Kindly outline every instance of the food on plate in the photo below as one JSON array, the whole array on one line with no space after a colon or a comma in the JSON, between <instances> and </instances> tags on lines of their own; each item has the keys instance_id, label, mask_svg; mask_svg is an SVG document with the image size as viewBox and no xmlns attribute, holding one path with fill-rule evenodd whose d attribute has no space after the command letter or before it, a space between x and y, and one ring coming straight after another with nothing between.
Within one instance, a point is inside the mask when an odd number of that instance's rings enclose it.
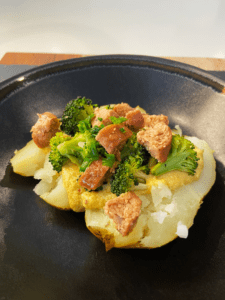
<instances>
[{"instance_id":1,"label":"food on plate","mask_svg":"<svg viewBox=\"0 0 225 300\"><path fill-rule=\"evenodd\" d=\"M32 129L32 140L23 148L15 153L11 161L14 172L24 176L32 176L40 182L35 186L34 192L51 205L61 209L67 210L71 209L76 212L85 212L85 220L87 228L97 237L105 243L106 250L113 248L155 248L164 245L178 237L186 238L195 216L203 200L204 196L208 193L215 181L215 161L212 150L206 142L195 137L183 136L181 130L178 125L172 130L169 126L168 116L148 114L138 106L134 108L127 103L113 104L100 107L85 97L79 97L68 103L60 119L48 111L38 115L39 119Z\"/></svg>"},{"instance_id":2,"label":"food on plate","mask_svg":"<svg viewBox=\"0 0 225 300\"><path fill-rule=\"evenodd\" d=\"M167 125L163 122L159 122L154 125L149 127L145 127L145 130L140 130L137 135L137 141L146 148L151 155L153 157L159 161L160 162L164 162L166 161L171 148L172 138L172 132L168 125Z\"/></svg>"},{"instance_id":3,"label":"food on plate","mask_svg":"<svg viewBox=\"0 0 225 300\"><path fill-rule=\"evenodd\" d=\"M13 167L14 172L23 176L34 176L35 172L43 167L46 157L49 153L50 152L50 148L46 147L47 148L41 148L37 147L33 140L32 140L28 142L26 146L19 150L16 150L15 153L14 157L11 159L11 163Z\"/></svg>"},{"instance_id":4,"label":"food on plate","mask_svg":"<svg viewBox=\"0 0 225 300\"><path fill-rule=\"evenodd\" d=\"M134 192L129 192L122 194L119 197L108 200L104 208L105 214L109 216L109 218L113 219L114 222L116 226L116 228L122 235L123 236L127 236L132 230L135 225L138 218L140 214L141 210L142 201L140 199Z\"/></svg>"},{"instance_id":5,"label":"food on plate","mask_svg":"<svg viewBox=\"0 0 225 300\"><path fill-rule=\"evenodd\" d=\"M32 134L32 138L36 145L40 148L44 148L48 146L51 139L59 130L59 126L60 124L58 118L53 114L49 112L46 112L42 114L38 114L39 119L36 123L31 129Z\"/></svg>"}]
</instances>

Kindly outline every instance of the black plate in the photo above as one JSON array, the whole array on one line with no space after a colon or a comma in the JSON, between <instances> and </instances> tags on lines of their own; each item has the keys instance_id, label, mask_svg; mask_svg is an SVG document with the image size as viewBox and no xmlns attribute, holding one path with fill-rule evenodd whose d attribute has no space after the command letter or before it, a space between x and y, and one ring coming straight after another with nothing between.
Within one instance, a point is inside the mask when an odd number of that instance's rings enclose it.
<instances>
[{"instance_id":1,"label":"black plate","mask_svg":"<svg viewBox=\"0 0 225 300\"><path fill-rule=\"evenodd\" d=\"M0 126L1 130L0 163L1 196L0 209L0 299L139 299L225 299L225 191L224 187L225 175L225 120L225 99L224 90L225 82L197 68L171 61L151 57L129 56L98 56L59 62L33 69L0 84ZM30 128L36 121L36 114L46 111L50 111L60 116L66 103L79 95L89 97L94 103L103 104L126 102L133 106L139 105L151 113L168 115L172 127L179 123L185 134L193 135L206 140L215 151L215 157L217 161L217 177L215 185L207 196L195 220L195 224L190 230L188 239L178 239L160 249L148 250L135 250L113 249L106 253L104 245L87 230L85 226L83 213L66 212L55 209L45 203L33 193L32 189L36 183L32 178L24 178L13 173L9 163L15 149L22 148L30 139Z\"/></svg>"}]
</instances>

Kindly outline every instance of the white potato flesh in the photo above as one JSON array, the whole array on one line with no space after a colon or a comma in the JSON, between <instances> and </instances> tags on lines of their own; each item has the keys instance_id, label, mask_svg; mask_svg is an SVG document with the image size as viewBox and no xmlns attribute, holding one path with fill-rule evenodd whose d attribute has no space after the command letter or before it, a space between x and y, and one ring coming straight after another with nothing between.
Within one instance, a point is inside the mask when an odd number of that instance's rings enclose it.
<instances>
[{"instance_id":1,"label":"white potato flesh","mask_svg":"<svg viewBox=\"0 0 225 300\"><path fill-rule=\"evenodd\" d=\"M89 210L85 210L85 219L87 227L93 234L104 242L107 250L109 250L114 247L119 248L124 248L122 247L130 248L134 247L140 241L144 234L145 227L147 220L147 216L143 214L139 216L138 220L136 225L130 234L124 237L117 231L113 222L104 212L103 210L93 210L87 209Z\"/></svg>"},{"instance_id":2,"label":"white potato flesh","mask_svg":"<svg viewBox=\"0 0 225 300\"><path fill-rule=\"evenodd\" d=\"M88 229L105 243L107 251L108 250L113 247L142 248L154 248L163 246L173 240L178 236L177 231L179 224L185 225L188 230L192 225L195 217L205 195L209 192L215 181L216 175L215 169L216 165L215 160L213 156L213 152L206 142L192 137L186 137L190 140L199 148L204 150L203 156L204 164L203 170L198 180L179 188L172 193L168 193L168 186L163 190L163 186L159 186L162 190L162 191L157 194L155 189L153 195L150 194L142 196L138 196L143 200L141 216L140 215L136 226L130 234L125 238L116 230L112 220L107 216L105 214L103 210L86 210L85 215L86 224ZM159 195L164 195L162 202L151 199Z\"/></svg>"},{"instance_id":3,"label":"white potato flesh","mask_svg":"<svg viewBox=\"0 0 225 300\"><path fill-rule=\"evenodd\" d=\"M44 201L53 206L59 209L66 210L70 210L70 207L66 190L63 185L62 175L61 175L56 179L55 184L55 186L48 191L40 195L40 196ZM42 181L38 184L45 184L47 183ZM36 185L36 189L38 188Z\"/></svg>"},{"instance_id":4,"label":"white potato flesh","mask_svg":"<svg viewBox=\"0 0 225 300\"><path fill-rule=\"evenodd\" d=\"M40 196L51 191L56 185L56 178L54 181L53 179L51 183L50 183L43 180L42 180L35 186L34 191L36 194Z\"/></svg>"},{"instance_id":5,"label":"white potato flesh","mask_svg":"<svg viewBox=\"0 0 225 300\"><path fill-rule=\"evenodd\" d=\"M13 169L14 172L23 176L34 176L34 173L39 169L43 167L47 153L51 150L48 148L44 148L42 149L37 147L35 143L31 140L21 150L16 150L14 156L10 161L12 165Z\"/></svg>"},{"instance_id":6,"label":"white potato flesh","mask_svg":"<svg viewBox=\"0 0 225 300\"><path fill-rule=\"evenodd\" d=\"M36 179L41 179L41 181L35 186L34 191L37 195L38 195L45 201L49 204L60 209L65 210L69 210L70 208L67 192L63 184L63 182L62 175L53 170L52 164L49 161L49 155L46 155L46 156L43 168L40 169L35 172L34 177Z\"/></svg>"},{"instance_id":7,"label":"white potato flesh","mask_svg":"<svg viewBox=\"0 0 225 300\"><path fill-rule=\"evenodd\" d=\"M36 179L42 180L34 187L34 192L38 195L45 201L51 205L60 209L66 210L70 209L68 198L66 190L63 185L62 177L57 172L53 170L51 163L49 161L49 157L50 147L40 148L31 140L27 145L20 150L15 152L15 156L11 160L11 162L14 172L23 176L32 176Z\"/></svg>"},{"instance_id":8,"label":"white potato flesh","mask_svg":"<svg viewBox=\"0 0 225 300\"><path fill-rule=\"evenodd\" d=\"M46 156L43 168L38 169L34 174L34 178L40 180L42 180L48 183L51 183L53 179L53 177L57 175L57 171L53 170L52 164L49 161L49 155L50 154L46 155Z\"/></svg>"}]
</instances>

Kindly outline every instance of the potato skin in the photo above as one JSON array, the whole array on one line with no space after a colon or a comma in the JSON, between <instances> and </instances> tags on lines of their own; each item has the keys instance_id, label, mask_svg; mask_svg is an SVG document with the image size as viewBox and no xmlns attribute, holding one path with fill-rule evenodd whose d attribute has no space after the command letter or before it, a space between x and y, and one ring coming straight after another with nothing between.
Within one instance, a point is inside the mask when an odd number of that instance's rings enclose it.
<instances>
[{"instance_id":1,"label":"potato skin","mask_svg":"<svg viewBox=\"0 0 225 300\"><path fill-rule=\"evenodd\" d=\"M115 243L114 242L114 235L108 232L106 229L102 228L97 229L93 227L89 226L87 226L88 230L99 239L105 244L105 246L106 252L113 248Z\"/></svg>"}]
</instances>

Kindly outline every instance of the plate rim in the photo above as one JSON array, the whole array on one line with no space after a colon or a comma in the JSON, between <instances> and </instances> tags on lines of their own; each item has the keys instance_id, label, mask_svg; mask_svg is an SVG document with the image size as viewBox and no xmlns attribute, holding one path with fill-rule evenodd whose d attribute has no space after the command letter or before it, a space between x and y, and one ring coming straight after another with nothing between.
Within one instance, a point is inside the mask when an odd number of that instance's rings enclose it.
<instances>
[{"instance_id":1,"label":"plate rim","mask_svg":"<svg viewBox=\"0 0 225 300\"><path fill-rule=\"evenodd\" d=\"M114 65L140 67L147 67L183 76L201 83L212 88L218 92L225 95L225 81L211 74L204 70L191 65L160 57L137 55L119 55L105 55L87 56L54 62L35 67L20 73L0 83L0 101L1 101L8 97L13 92L35 81L36 80L62 72L94 66L110 66Z\"/></svg>"},{"instance_id":2,"label":"plate rim","mask_svg":"<svg viewBox=\"0 0 225 300\"><path fill-rule=\"evenodd\" d=\"M42 72L46 69L47 73L56 67L57 68L58 66L64 68L63 67L67 62L69 67L75 60L76 64L77 62L82 63L87 61L87 63L89 62L89 58L80 59L73 59L69 61L63 61L51 63L40 67L36 67L28 71L24 72L21 73L13 77L8 80L9 82L8 86L11 87L15 80L17 83L21 84L17 87L22 89L25 88L27 83L28 84L34 82L34 78L36 75L37 70L38 72ZM170 290L166 280L166 276L162 278L163 282L163 285L159 284L155 281L152 282L151 287L146 284L147 280L146 279L142 285L141 285L144 289L140 296L146 297L150 297L150 294L154 294L158 300L159 291L162 290L166 298L170 296L169 291ZM81 279L83 274L79 272L79 266L78 269L78 273L73 272L68 268L64 270L69 273L64 273L61 261L59 261L59 266L58 270L64 275L65 274L66 276L71 273L73 277L70 277L77 279L78 283L75 285L74 290L77 291L83 284L81 286L81 283L85 283L85 279L91 278L89 277L85 277L84 281L79 281L79 276L81 276ZM26 268L19 268L19 275L18 275L21 282L21 285L23 288L28 286L25 280L27 275L31 274L32 275L30 280L37 277L39 273L35 273L34 272L35 276ZM42 284L39 286L43 288L43 292L39 295L45 296L44 292L47 291L46 293L51 297L51 294L54 298L54 295L58 300L57 291L59 291L59 299L61 294L64 289L65 288L61 288L57 289L55 283L52 285L53 289L54 287L52 295L50 292L50 289L46 289ZM110 266L112 265L114 259L118 259L118 262L123 258L118 251L119 250L120 251L121 249L116 249L116 254L112 254L112 259L109 263L105 263L105 259L103 259L103 266L107 265ZM144 258L140 260L140 264L141 265L134 269L138 271L143 270L147 272L147 267L149 264L150 266L151 262L147 265L147 263L145 268L144 263L146 259L147 262L147 254L144 254ZM50 275L46 275L45 271L40 272L40 276L41 278L46 277L47 277L47 278L46 282L49 282L49 280L52 280L53 269L50 264L49 270L50 269L49 273ZM186 295L185 294L185 289L188 285L185 280L186 276L184 279L182 278L183 272L181 272L181 283L183 283L183 287L179 289L179 294L182 296ZM195 270L193 266L192 268L192 260L189 259L191 263L191 271L189 271L188 275L193 273L196 277L199 273L199 270L202 271L202 267L201 263L199 268L197 264L197 266ZM93 264L87 265L88 267L84 270L89 272L88 273L88 274L92 274L98 270L98 269L94 263ZM184 251L184 254L181 254L181 259L178 255L178 258L174 261L177 262L177 266L175 266L175 270L179 267L183 257L188 256L189 251L188 253ZM6 262L6 264L7 268L11 262L13 267L16 266L16 263L21 257L20 253L24 253L22 252L21 251L18 255L18 260L10 260ZM203 296L209 292L213 293L213 291L216 292L212 288L216 286L217 282L216 279L215 281L209 289L205 288L205 293ZM67 291L69 296L69 293L73 292L73 285L72 285L70 280L69 279L68 284L64 285L69 289ZM132 255L131 260L135 261L136 259L137 263L140 257L142 256L141 251L138 255L137 260L134 252L130 253L131 257ZM99 256L102 252L101 251L104 250L104 245L101 245L101 250L97 247L96 248L95 243L93 249L97 251L98 251L98 259L100 257ZM17 285L14 289L14 291L15 295L19 295L21 292L21 296L26 294L21 291L20 291ZM112 279L116 278L116 274L124 274L119 270L121 269L117 269L115 274L114 272L110 274L110 275ZM175 257L176 251L175 251L173 252L172 253L171 258L166 266L170 267L171 266L170 262L173 262L173 258ZM34 283L30 286L32 287L32 292L31 296L33 295L34 297L34 291L37 290L37 285L38 284ZM192 287L198 292L200 291L200 287L199 289L197 285L191 281L191 287ZM117 280L115 284L110 285L110 291L114 288L118 288L118 285L121 289L121 286L117 284ZM88 292L86 293L81 290L81 292L79 291L80 296L85 298L86 299L85 295L90 295ZM156 62L153 58L153 60L148 60L151 62L162 63L160 62L166 63L165 60L158 60L157 58ZM125 276L125 280L128 280L128 288L133 282L134 284L134 280L129 278L129 281ZM27 73L28 77L23 81L18 81L18 79L22 76L26 76ZM11 293L7 284L6 291L7 295L10 297ZM128 257L128 260L121 266L127 266L127 261L129 261L129 254L126 251L126 257ZM33 263L35 267L39 262L39 258L37 256L37 260ZM183 67L183 64L178 63L178 65L175 61L172 65L173 67L175 62L176 66L178 66L182 65ZM11 282L15 284L17 283L13 276ZM172 291L171 296L177 297L176 296L177 294L175 290L174 294ZM179 280L178 279L174 287L178 286L179 288ZM28 259L28 262L25 258L25 264L27 261L28 267L31 260ZM0 106L1 104L1 84L0 86ZM216 265L215 267L217 271L218 266L218 264L217 266L218 260L215 261ZM153 276L151 272L149 277L148 278L146 278L150 280ZM103 294L104 296L107 290L103 288ZM205 72L200 69L199 70L200 74L205 73ZM97 256L92 256L90 257L94 260L95 260ZM162 258L158 261L163 262L164 257L162 255ZM156 270L156 264L153 265L153 270ZM53 78L54 80L54 76L58 73L54 72L56 73L52 73ZM122 292L122 298L125 294L124 291L123 289ZM207 282L207 278L203 283L208 282L211 278L211 276ZM40 79L45 78L37 76L37 81L40 77ZM10 272L6 274L8 276L7 277L12 274ZM207 77L213 77L206 73ZM131 295L132 289L130 293L129 291L128 297ZM97 241L97 242L100 246L101 241ZM203 257L202 261L205 262L205 257ZM132 251L139 251L138 249L134 250L130 249ZM192 70L193 69L198 69L190 66ZM192 250L191 254L196 254ZM177 278L172 276L172 280ZM140 63L143 61L141 56ZM24 277L22 276L23 274L23 269L24 271ZM91 236L94 240L94 236L91 235ZM200 251L196 253L201 253L201 248ZM54 257L51 254L50 258ZM43 270L42 267L40 267L40 270ZM56 279L61 278L56 276ZM159 278L157 275L155 279ZM128 293L126 288L125 292ZM49 76L51 76L51 73L49 73ZM12 94L8 94L9 97ZM15 192L18 192L17 188ZM110 278L108 275L106 278ZM65 283L65 280L61 282ZM94 299L98 298L94 296ZM114 299L114 296L112 296L112 299ZM156 250L160 251L159 248ZM135 298L136 293L133 297ZM171 273L169 272L169 270L167 274ZM134 286L137 287L138 284ZM11 236L8 237L11 239ZM212 242L215 244L215 241ZM40 73L38 74L42 74L44 73ZM32 198L31 196L31 200L33 200ZM14 209L14 205L13 203L13 207ZM143 251L147 251L149 250L145 250ZM159 254L161 253L163 252L159 252ZM156 257L156 261L157 263L157 259ZM88 289L89 285L87 285ZM121 57L120 55L119 60ZM219 296L218 294L215 295ZM34 195L33 192L32 195ZM30 253L33 254L33 252ZM110 58L111 60L111 55ZM214 228L216 227L211 227ZM95 241L96 243L96 238ZM58 260L58 255L57 258ZM212 269L207 269L210 270ZM161 270L159 273L160 274ZM105 282L104 280L103 283ZM144 288L147 287L149 288ZM224 289L222 292L223 293ZM92 255L92 251L91 254ZM50 287L51 288L51 284Z\"/></svg>"}]
</instances>

